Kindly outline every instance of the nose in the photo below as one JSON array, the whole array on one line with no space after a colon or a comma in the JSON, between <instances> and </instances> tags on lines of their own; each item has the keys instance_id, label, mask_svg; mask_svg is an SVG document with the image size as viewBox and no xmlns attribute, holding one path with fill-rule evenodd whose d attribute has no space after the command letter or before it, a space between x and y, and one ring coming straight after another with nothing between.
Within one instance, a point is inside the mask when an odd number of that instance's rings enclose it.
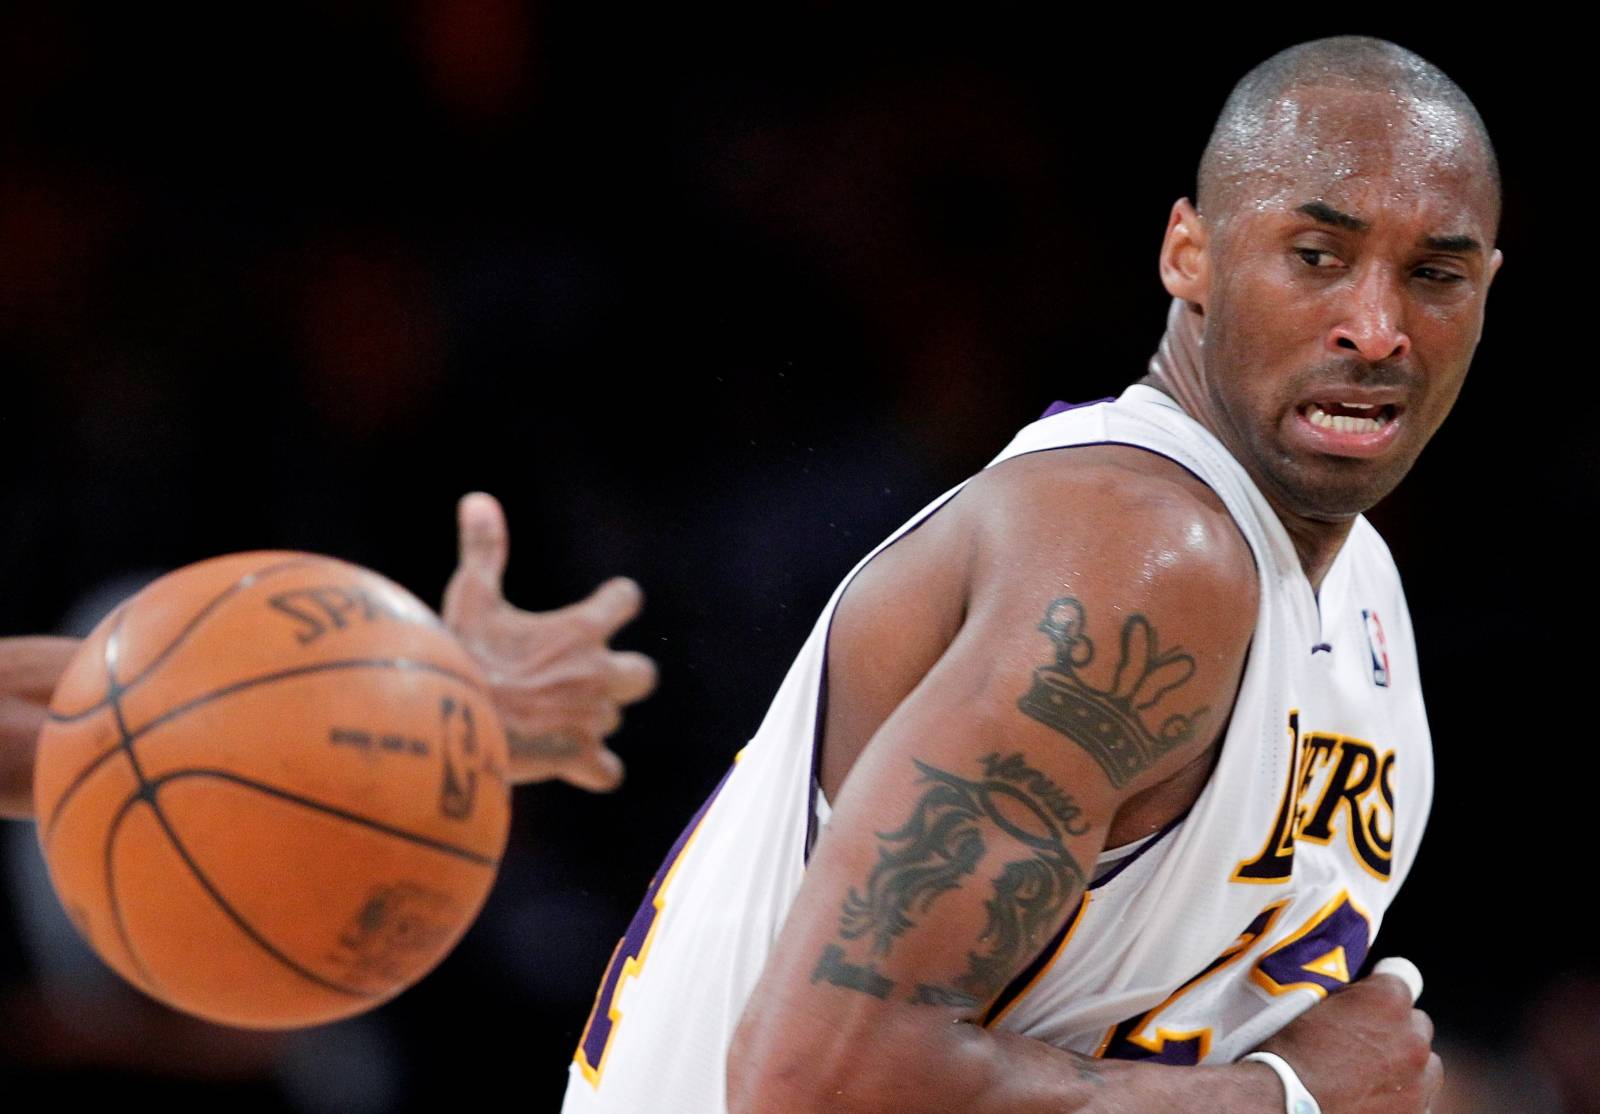
<instances>
[{"instance_id":1,"label":"nose","mask_svg":"<svg viewBox=\"0 0 1600 1114\"><path fill-rule=\"evenodd\" d=\"M1361 270L1347 288L1339 319L1328 335L1329 347L1345 352L1355 352L1371 363L1399 359L1409 354L1411 342L1404 328L1403 297L1395 277L1389 268L1373 264Z\"/></svg>"}]
</instances>

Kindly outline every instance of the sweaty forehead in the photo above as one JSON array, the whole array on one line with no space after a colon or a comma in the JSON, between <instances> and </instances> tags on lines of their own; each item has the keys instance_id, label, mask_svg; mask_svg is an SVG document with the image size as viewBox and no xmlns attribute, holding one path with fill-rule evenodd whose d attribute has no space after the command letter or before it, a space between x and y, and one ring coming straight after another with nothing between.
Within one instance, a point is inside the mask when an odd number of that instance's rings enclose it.
<instances>
[{"instance_id":1,"label":"sweaty forehead","mask_svg":"<svg viewBox=\"0 0 1600 1114\"><path fill-rule=\"evenodd\" d=\"M1495 203L1482 142L1472 124L1452 105L1398 91L1293 85L1251 112L1239 113L1215 150L1216 198L1223 220L1233 211L1273 212L1290 210L1310 200L1321 200L1353 213L1351 205L1409 210L1431 209L1464 217L1475 212L1481 223L1493 226Z\"/></svg>"}]
</instances>

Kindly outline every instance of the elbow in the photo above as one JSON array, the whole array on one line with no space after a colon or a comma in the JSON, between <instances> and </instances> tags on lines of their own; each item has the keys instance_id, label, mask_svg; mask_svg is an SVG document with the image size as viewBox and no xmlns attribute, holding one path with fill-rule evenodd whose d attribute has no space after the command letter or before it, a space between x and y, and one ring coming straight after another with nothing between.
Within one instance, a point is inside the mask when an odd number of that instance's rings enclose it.
<instances>
[{"instance_id":1,"label":"elbow","mask_svg":"<svg viewBox=\"0 0 1600 1114\"><path fill-rule=\"evenodd\" d=\"M908 1109L967 1109L972 1090L981 1091L988 1057L980 1055L985 1035L971 1026L947 1024L928 1025L925 1018L898 1011L887 1017L879 1015L871 1026L852 1025L845 1017L807 1024L792 1016L779 1020L767 1013L747 1011L730 1046L726 1073L728 1114L897 1114Z\"/></svg>"},{"instance_id":2,"label":"elbow","mask_svg":"<svg viewBox=\"0 0 1600 1114\"><path fill-rule=\"evenodd\" d=\"M825 1109L811 1084L816 1078L815 1064L810 1061L814 1051L798 1042L786 1040L785 1026L765 1026L747 1012L737 1029L730 1045L726 1068L727 1114L758 1114L762 1112L783 1111L787 1114L811 1114Z\"/></svg>"},{"instance_id":3,"label":"elbow","mask_svg":"<svg viewBox=\"0 0 1600 1114\"><path fill-rule=\"evenodd\" d=\"M841 1079L833 1064L806 1062L804 1053L796 1053L777 1061L737 1063L729 1061L727 1114L887 1114L905 1109L904 1093L894 1097L876 1086L870 1076L858 1075L846 1081Z\"/></svg>"},{"instance_id":4,"label":"elbow","mask_svg":"<svg viewBox=\"0 0 1600 1114\"><path fill-rule=\"evenodd\" d=\"M844 1038L838 1027L806 1025L793 1016L778 1018L771 1011L748 1010L730 1045L726 1073L728 1112L734 1114L868 1114L905 1108L879 1087L874 1072L866 1070L860 1042Z\"/></svg>"}]
</instances>

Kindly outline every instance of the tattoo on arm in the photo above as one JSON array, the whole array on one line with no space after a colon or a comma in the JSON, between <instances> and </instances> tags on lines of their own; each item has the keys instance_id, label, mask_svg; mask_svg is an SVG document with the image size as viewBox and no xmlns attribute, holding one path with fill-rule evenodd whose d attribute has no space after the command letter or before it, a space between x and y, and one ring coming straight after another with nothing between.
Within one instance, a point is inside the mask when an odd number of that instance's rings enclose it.
<instances>
[{"instance_id":1,"label":"tattoo on arm","mask_svg":"<svg viewBox=\"0 0 1600 1114\"><path fill-rule=\"evenodd\" d=\"M883 976L869 965L858 965L847 962L842 948L837 945L829 945L824 950L811 976L812 985L824 980L842 988L857 990L879 998L886 998L894 985L893 981Z\"/></svg>"},{"instance_id":2,"label":"tattoo on arm","mask_svg":"<svg viewBox=\"0 0 1600 1114\"><path fill-rule=\"evenodd\" d=\"M514 759L558 760L574 757L582 751L582 743L575 736L558 732L531 736L507 729L506 735L510 756Z\"/></svg>"},{"instance_id":3,"label":"tattoo on arm","mask_svg":"<svg viewBox=\"0 0 1600 1114\"><path fill-rule=\"evenodd\" d=\"M1096 648L1085 632L1084 606L1075 598L1063 597L1051 602L1039 627L1055 644L1055 661L1037 668L1032 687L1018 701L1019 710L1070 738L1094 757L1115 787L1121 787L1172 749L1193 739L1207 706L1186 714L1171 714L1155 725L1147 724L1145 713L1171 691L1188 683L1197 668L1193 657L1178 646L1160 650L1156 633L1144 614L1132 613L1122 627L1120 654L1109 687L1097 687L1080 672L1094 661Z\"/></svg>"},{"instance_id":4,"label":"tattoo on arm","mask_svg":"<svg viewBox=\"0 0 1600 1114\"><path fill-rule=\"evenodd\" d=\"M878 859L862 888L851 888L842 905L839 934L845 942L868 941L868 964L864 967L845 963L845 951L838 943L827 946L811 978L886 998L894 983L870 966L870 958L888 955L895 939L911 929L941 895L960 888L991 852L1009 856L992 880L993 893L984 906L988 920L977 942L983 948L968 953L968 968L947 986L920 982L908 997L912 1003L976 1008L999 993L1017 968L1038 949L1068 903L1085 886L1085 874L1065 846L1066 837L1083 835L1090 829L1079 806L1046 775L1028 765L1020 753L1004 756L994 753L981 760L981 778L973 780L915 761L925 788L905 825L879 834Z\"/></svg>"}]
</instances>

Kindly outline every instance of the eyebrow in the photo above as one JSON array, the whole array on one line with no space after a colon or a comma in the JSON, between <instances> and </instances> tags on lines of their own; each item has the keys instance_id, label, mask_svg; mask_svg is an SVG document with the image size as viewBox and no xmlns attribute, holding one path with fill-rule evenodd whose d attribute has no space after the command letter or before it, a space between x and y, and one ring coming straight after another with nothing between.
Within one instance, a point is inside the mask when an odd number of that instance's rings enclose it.
<instances>
[{"instance_id":1,"label":"eyebrow","mask_svg":"<svg viewBox=\"0 0 1600 1114\"><path fill-rule=\"evenodd\" d=\"M1297 211L1305 214L1322 223L1353 231L1362 232L1369 230L1368 223L1356 217L1338 210L1320 201L1312 201L1298 207Z\"/></svg>"},{"instance_id":2,"label":"eyebrow","mask_svg":"<svg viewBox=\"0 0 1600 1114\"><path fill-rule=\"evenodd\" d=\"M1436 236L1424 237L1423 245L1431 250L1458 253L1482 252L1482 245L1472 237L1464 235L1458 236Z\"/></svg>"},{"instance_id":3,"label":"eyebrow","mask_svg":"<svg viewBox=\"0 0 1600 1114\"><path fill-rule=\"evenodd\" d=\"M1360 233L1369 230L1370 226L1366 221L1336 209L1321 201L1312 201L1298 207L1297 211L1309 216L1321 223ZM1430 250L1465 254L1482 251L1482 245L1475 238L1465 235L1429 236L1423 238L1422 244Z\"/></svg>"}]
</instances>

